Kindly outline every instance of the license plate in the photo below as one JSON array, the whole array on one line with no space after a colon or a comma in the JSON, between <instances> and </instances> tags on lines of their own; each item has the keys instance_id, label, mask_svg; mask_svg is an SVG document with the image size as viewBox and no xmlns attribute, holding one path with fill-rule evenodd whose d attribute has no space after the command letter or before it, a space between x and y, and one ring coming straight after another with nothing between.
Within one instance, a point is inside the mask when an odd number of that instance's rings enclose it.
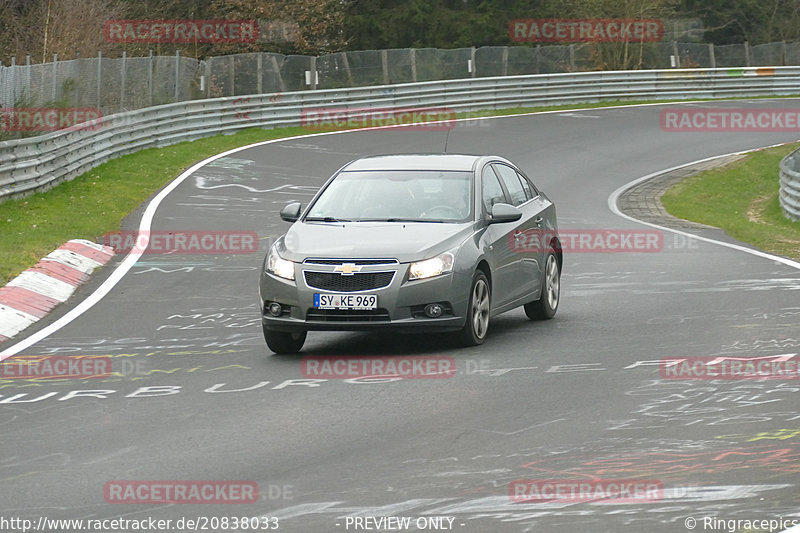
<instances>
[{"instance_id":1,"label":"license plate","mask_svg":"<svg viewBox=\"0 0 800 533\"><path fill-rule=\"evenodd\" d=\"M314 307L321 309L341 309L364 310L371 310L377 308L377 295L359 294L324 294L314 293Z\"/></svg>"}]
</instances>

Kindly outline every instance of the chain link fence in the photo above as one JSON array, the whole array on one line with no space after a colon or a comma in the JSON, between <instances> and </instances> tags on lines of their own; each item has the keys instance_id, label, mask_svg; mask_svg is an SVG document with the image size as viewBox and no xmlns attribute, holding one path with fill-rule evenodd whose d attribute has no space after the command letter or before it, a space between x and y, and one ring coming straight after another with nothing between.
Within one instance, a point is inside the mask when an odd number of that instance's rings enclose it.
<instances>
[{"instance_id":1,"label":"chain link fence","mask_svg":"<svg viewBox=\"0 0 800 533\"><path fill-rule=\"evenodd\" d=\"M448 49L402 49L351 51L318 56L285 55L272 53L251 53L209 58L202 61L180 56L161 56L106 58L102 56L61 61L56 56L51 63L31 64L29 57L24 64L0 65L0 118L15 108L46 107L95 108L106 114L163 104L197 99L320 89L373 86L426 81L615 69L621 67L651 69L800 65L800 43L772 43L754 46L743 44L719 46L699 43L659 42L655 43L588 43L565 45L494 47ZM20 132L4 131L0 122L0 139L24 135Z\"/></svg>"}]
</instances>

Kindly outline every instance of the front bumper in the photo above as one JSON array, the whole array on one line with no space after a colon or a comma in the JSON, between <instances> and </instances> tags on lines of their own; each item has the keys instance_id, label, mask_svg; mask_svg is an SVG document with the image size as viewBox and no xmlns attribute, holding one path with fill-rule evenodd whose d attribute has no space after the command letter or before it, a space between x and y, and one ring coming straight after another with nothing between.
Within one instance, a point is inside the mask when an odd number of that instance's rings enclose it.
<instances>
[{"instance_id":1,"label":"front bumper","mask_svg":"<svg viewBox=\"0 0 800 533\"><path fill-rule=\"evenodd\" d=\"M452 331L460 329L465 323L470 280L455 273L451 273L423 280L407 281L408 264L388 264L363 266L360 272L365 274L395 272L390 282L386 287L350 292L346 294L375 294L378 299L376 311L324 311L313 308L314 294L340 292L311 287L306 282L305 272L321 272L331 275L335 272L336 264L304 264L295 264L295 281L289 281L262 270L259 288L259 300L263 328L276 331L355 331L389 329L403 329L419 331ZM429 303L441 303L445 311L440 318L429 318L421 310ZM278 302L283 308L282 314L276 317L269 313L268 308L271 302Z\"/></svg>"}]
</instances>

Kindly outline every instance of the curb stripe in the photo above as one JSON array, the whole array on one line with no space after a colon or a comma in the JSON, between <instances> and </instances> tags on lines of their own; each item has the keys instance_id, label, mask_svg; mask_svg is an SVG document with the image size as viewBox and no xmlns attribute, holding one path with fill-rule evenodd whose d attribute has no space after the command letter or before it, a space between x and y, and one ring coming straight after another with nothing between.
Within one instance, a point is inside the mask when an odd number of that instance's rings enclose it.
<instances>
[{"instance_id":1,"label":"curb stripe","mask_svg":"<svg viewBox=\"0 0 800 533\"><path fill-rule=\"evenodd\" d=\"M75 286L47 275L29 269L23 272L16 278L7 284L7 286L17 286L25 288L35 292L49 296L61 302L66 301L75 289Z\"/></svg>"},{"instance_id":2,"label":"curb stripe","mask_svg":"<svg viewBox=\"0 0 800 533\"><path fill-rule=\"evenodd\" d=\"M88 246L87 244L96 244L88 241L72 240L63 245L58 249L71 251L93 260L101 264L104 264L108 262L114 254L112 250L108 247L97 248Z\"/></svg>"},{"instance_id":3,"label":"curb stripe","mask_svg":"<svg viewBox=\"0 0 800 533\"><path fill-rule=\"evenodd\" d=\"M41 260L46 261L52 261L64 264L87 274L91 274L94 270L103 264L72 251L61 249L56 249Z\"/></svg>"},{"instance_id":4,"label":"curb stripe","mask_svg":"<svg viewBox=\"0 0 800 533\"><path fill-rule=\"evenodd\" d=\"M67 242L13 279L4 287L0 287L0 342L4 342L43 317L56 306L70 297L77 287L89 279L91 273L97 268L108 262L115 254L112 248L84 240L76 239Z\"/></svg>"},{"instance_id":5,"label":"curb stripe","mask_svg":"<svg viewBox=\"0 0 800 533\"><path fill-rule=\"evenodd\" d=\"M42 260L28 270L38 272L74 286L80 285L88 279L88 274L65 264L52 260Z\"/></svg>"},{"instance_id":6,"label":"curb stripe","mask_svg":"<svg viewBox=\"0 0 800 533\"><path fill-rule=\"evenodd\" d=\"M0 287L0 304L21 311L38 318L42 318L53 308L58 305L59 301L42 294L20 287Z\"/></svg>"},{"instance_id":7,"label":"curb stripe","mask_svg":"<svg viewBox=\"0 0 800 533\"><path fill-rule=\"evenodd\" d=\"M2 329L0 335L12 337L38 320L38 318L10 307L0 304L0 322Z\"/></svg>"}]
</instances>

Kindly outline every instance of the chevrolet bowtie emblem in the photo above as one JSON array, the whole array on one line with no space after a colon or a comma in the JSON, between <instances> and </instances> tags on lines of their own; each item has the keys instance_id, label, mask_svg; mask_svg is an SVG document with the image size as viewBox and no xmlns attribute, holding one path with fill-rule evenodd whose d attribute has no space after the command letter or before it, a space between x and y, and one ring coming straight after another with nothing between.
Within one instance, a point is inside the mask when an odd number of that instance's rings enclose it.
<instances>
[{"instance_id":1,"label":"chevrolet bowtie emblem","mask_svg":"<svg viewBox=\"0 0 800 533\"><path fill-rule=\"evenodd\" d=\"M342 273L342 275L352 275L356 272L360 272L362 265L357 265L353 263L344 263L336 267L333 271Z\"/></svg>"}]
</instances>

